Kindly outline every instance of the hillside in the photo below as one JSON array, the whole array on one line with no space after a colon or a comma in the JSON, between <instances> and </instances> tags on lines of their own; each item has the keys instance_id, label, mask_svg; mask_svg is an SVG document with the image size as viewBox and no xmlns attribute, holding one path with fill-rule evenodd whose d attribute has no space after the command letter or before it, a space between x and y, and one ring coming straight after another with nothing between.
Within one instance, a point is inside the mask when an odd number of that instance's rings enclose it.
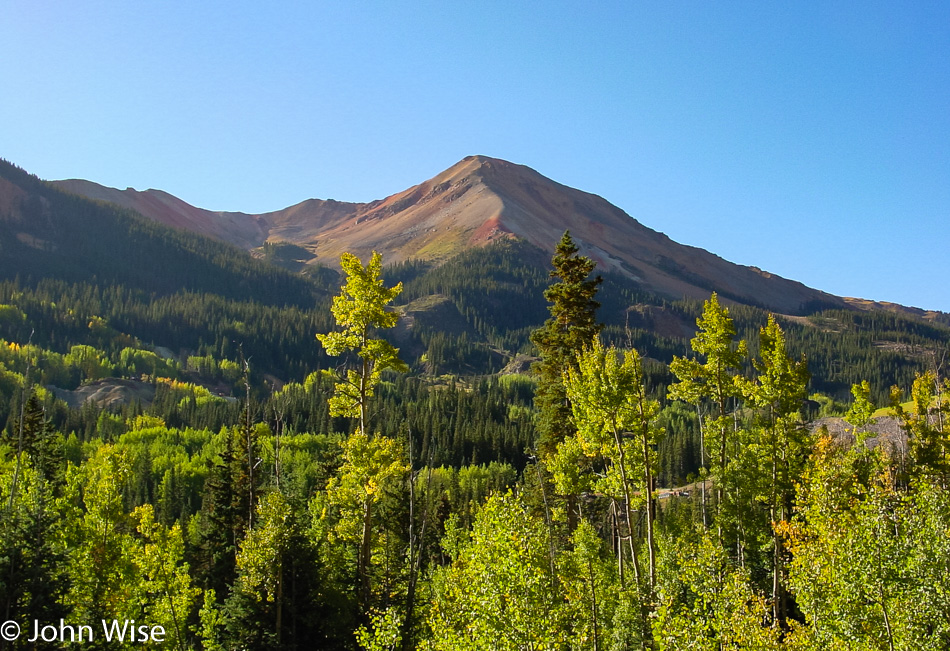
<instances>
[{"instance_id":1,"label":"hillside","mask_svg":"<svg viewBox=\"0 0 950 651\"><path fill-rule=\"evenodd\" d=\"M168 193L158 190L137 191L133 189L120 190L99 185L89 181L75 179L52 184L61 190L95 200L111 203L136 212L166 225L190 231L247 249L259 246L266 236L266 228L260 219L243 213L214 212L194 207Z\"/></svg>"},{"instance_id":2,"label":"hillside","mask_svg":"<svg viewBox=\"0 0 950 651\"><path fill-rule=\"evenodd\" d=\"M108 203L81 198L42 181L5 161L0 163L0 278L60 279L70 283L87 282L102 285L119 285L151 293L208 292L234 299L251 300L269 305L291 304L301 306L312 305L317 287L301 277L253 260L246 252L229 245L156 223L131 210Z\"/></svg>"},{"instance_id":3,"label":"hillside","mask_svg":"<svg viewBox=\"0 0 950 651\"><path fill-rule=\"evenodd\" d=\"M329 297L336 289L335 277L321 284L315 279L291 273L251 257L246 251L205 237L164 226L127 209L66 193L9 163L0 160L0 305L7 304L18 317L0 322L0 338L24 344L31 336L34 343L64 354L77 345L88 345L116 358L125 347L165 347L181 357L210 355L236 360L243 354L253 359L255 370L283 377L302 377L322 363L322 351L314 343L313 332L330 329Z\"/></svg>"}]
</instances>

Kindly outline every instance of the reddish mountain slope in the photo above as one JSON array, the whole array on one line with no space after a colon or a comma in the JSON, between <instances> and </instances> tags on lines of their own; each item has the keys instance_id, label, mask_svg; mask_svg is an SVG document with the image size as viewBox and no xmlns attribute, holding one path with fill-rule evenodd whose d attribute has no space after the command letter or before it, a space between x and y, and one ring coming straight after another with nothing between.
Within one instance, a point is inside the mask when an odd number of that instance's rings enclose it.
<instances>
[{"instance_id":1,"label":"reddish mountain slope","mask_svg":"<svg viewBox=\"0 0 950 651\"><path fill-rule=\"evenodd\" d=\"M334 264L344 250L366 257L372 249L382 252L387 263L413 259L445 260L465 249L506 238L521 238L549 252L566 229L570 231L584 253L597 261L602 268L627 275L653 291L667 296L705 298L713 290L738 302L761 305L784 313L798 314L804 305L819 303L846 306L842 299L751 267L736 265L704 250L677 244L661 233L649 229L601 197L561 185L524 166L480 156L466 158L430 180L381 200L365 204L310 200L280 211L258 215L204 211L159 191L113 190L82 181L56 182L62 189L124 205L162 222L216 237L250 249L266 241L287 241L306 248L322 263Z\"/></svg>"}]
</instances>

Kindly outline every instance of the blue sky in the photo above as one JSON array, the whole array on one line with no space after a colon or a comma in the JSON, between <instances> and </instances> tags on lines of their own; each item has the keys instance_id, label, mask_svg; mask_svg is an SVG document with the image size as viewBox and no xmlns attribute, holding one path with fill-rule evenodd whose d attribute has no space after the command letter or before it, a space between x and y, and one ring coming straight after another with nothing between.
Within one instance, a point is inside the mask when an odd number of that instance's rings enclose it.
<instances>
[{"instance_id":1,"label":"blue sky","mask_svg":"<svg viewBox=\"0 0 950 651\"><path fill-rule=\"evenodd\" d=\"M0 0L0 156L46 179L81 177L114 187L161 188L201 207L252 212L275 210L311 197L355 201L379 199L429 178L469 154L485 154L527 165L559 182L601 195L649 227L738 263L751 264L830 292L950 312L950 3L473 2L250 3L246 2L80 2Z\"/></svg>"}]
</instances>

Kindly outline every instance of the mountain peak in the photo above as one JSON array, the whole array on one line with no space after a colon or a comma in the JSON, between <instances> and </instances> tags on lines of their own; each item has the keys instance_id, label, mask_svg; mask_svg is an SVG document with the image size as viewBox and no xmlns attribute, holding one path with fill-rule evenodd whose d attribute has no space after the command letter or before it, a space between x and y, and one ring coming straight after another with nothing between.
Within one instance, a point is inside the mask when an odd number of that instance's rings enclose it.
<instances>
[{"instance_id":1,"label":"mountain peak","mask_svg":"<svg viewBox=\"0 0 950 651\"><path fill-rule=\"evenodd\" d=\"M502 174L517 174L516 168L522 167L501 159L480 155L466 157L420 185L438 186L447 182L452 182L467 178L484 179Z\"/></svg>"},{"instance_id":2,"label":"mountain peak","mask_svg":"<svg viewBox=\"0 0 950 651\"><path fill-rule=\"evenodd\" d=\"M454 167L465 165L474 165L480 168L483 167L502 166L523 167L502 159L481 155L470 155L472 156L467 156L460 161Z\"/></svg>"}]
</instances>

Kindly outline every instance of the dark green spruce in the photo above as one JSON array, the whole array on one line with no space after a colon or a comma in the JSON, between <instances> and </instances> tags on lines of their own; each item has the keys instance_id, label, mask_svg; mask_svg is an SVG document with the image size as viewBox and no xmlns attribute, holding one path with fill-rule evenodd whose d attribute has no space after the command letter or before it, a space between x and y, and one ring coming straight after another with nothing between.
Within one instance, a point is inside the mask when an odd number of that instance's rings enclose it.
<instances>
[{"instance_id":1,"label":"dark green spruce","mask_svg":"<svg viewBox=\"0 0 950 651\"><path fill-rule=\"evenodd\" d=\"M564 371L575 364L575 355L591 343L604 327L596 321L596 310L600 305L594 298L602 281L600 276L590 277L596 265L590 258L578 255L579 250L567 230L557 245L552 260L553 269L549 275L557 280L543 293L549 304L550 316L542 327L533 332L531 339L539 351L541 360L536 366L539 380L535 395L539 449L542 454L552 454L558 443L575 430L571 420L571 408L566 396L562 378Z\"/></svg>"}]
</instances>

